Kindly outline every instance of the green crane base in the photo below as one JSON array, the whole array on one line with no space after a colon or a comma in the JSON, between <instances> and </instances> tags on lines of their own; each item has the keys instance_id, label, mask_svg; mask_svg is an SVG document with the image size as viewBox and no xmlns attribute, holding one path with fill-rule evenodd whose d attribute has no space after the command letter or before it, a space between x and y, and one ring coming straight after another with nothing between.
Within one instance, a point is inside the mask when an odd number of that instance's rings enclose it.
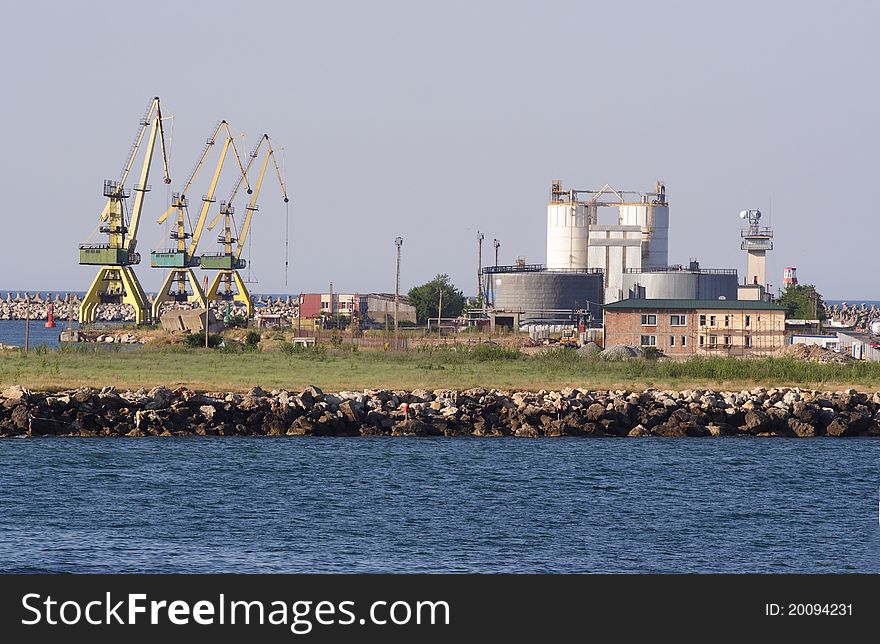
<instances>
[{"instance_id":1,"label":"green crane base","mask_svg":"<svg viewBox=\"0 0 880 644\"><path fill-rule=\"evenodd\" d=\"M246 306L248 319L252 318L254 313L254 307L252 299L238 271L232 270L224 270L217 273L205 295L208 302L221 301L234 301L242 303ZM222 283L225 287L225 291L220 292L219 289ZM234 283L236 290L232 289Z\"/></svg>"},{"instance_id":2,"label":"green crane base","mask_svg":"<svg viewBox=\"0 0 880 644\"><path fill-rule=\"evenodd\" d=\"M185 301L193 303L198 303L200 307L207 308L206 296L195 275L191 268L177 268L170 271L156 297L152 306L152 318L159 321L163 304L172 301ZM172 290L176 282L178 287L176 293ZM186 288L188 282L192 292L188 293Z\"/></svg>"},{"instance_id":3,"label":"green crane base","mask_svg":"<svg viewBox=\"0 0 880 644\"><path fill-rule=\"evenodd\" d=\"M95 322L98 306L107 303L130 304L134 310L136 325L144 324L150 322L150 307L146 296L131 266L106 265L101 267L80 305L79 320L81 324L89 324Z\"/></svg>"}]
</instances>

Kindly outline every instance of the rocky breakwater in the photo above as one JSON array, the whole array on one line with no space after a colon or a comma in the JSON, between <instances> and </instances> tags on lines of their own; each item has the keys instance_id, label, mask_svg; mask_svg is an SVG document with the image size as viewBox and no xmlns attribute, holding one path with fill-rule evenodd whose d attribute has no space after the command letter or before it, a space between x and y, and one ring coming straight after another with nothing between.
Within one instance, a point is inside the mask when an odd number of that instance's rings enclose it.
<instances>
[{"instance_id":1,"label":"rocky breakwater","mask_svg":"<svg viewBox=\"0 0 880 644\"><path fill-rule=\"evenodd\" d=\"M643 436L688 437L726 436L831 437L880 436L880 393L806 391L784 388L729 392L705 390L671 391L589 391L574 389L546 392L507 392L488 389L416 391L369 390L361 392L325 393L313 386L299 392L279 390L267 392L257 387L246 393L201 393L185 389L155 388L151 390L119 391L112 387L99 390L84 388L56 393L33 392L15 385L0 392L0 437L53 435L76 436L185 436L189 435L256 436L503 436L527 437L590 436Z\"/></svg>"}]
</instances>

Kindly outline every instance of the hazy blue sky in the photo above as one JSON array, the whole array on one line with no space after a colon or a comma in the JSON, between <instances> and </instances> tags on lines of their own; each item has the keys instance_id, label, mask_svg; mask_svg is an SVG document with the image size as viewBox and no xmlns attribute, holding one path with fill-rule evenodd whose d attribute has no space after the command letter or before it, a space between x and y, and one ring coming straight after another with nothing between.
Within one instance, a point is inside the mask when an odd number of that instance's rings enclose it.
<instances>
[{"instance_id":1,"label":"hazy blue sky","mask_svg":"<svg viewBox=\"0 0 880 644\"><path fill-rule=\"evenodd\" d=\"M87 238L103 205L102 180L117 177L145 103L159 94L166 114L174 114L172 177L179 188L216 119L224 118L250 142L266 131L284 151L292 208L289 292L325 290L331 280L339 291L394 290L394 236L404 236L402 289L447 271L466 293L475 292L476 230L486 232L488 260L493 236L502 240L501 261L545 262L546 200L552 178L574 187L649 190L658 178L666 182L670 206L670 262L697 257L705 267L746 267L739 243L740 209L771 207L777 245L769 260L769 282L778 287L784 265L798 266L801 282L815 282L825 297L880 299L876 265L878 242L878 80L880 3L872 2L383 2L2 2L0 54L4 60L0 188L5 198L0 288L86 289L95 270L77 265L77 244ZM253 263L257 292L283 292L284 215L276 184L268 183L254 227ZM164 229L154 223L169 198L155 167L138 250L164 246ZM155 290L163 277L145 261L136 269L146 288ZM205 236L202 250L214 250L216 233Z\"/></svg>"}]
</instances>

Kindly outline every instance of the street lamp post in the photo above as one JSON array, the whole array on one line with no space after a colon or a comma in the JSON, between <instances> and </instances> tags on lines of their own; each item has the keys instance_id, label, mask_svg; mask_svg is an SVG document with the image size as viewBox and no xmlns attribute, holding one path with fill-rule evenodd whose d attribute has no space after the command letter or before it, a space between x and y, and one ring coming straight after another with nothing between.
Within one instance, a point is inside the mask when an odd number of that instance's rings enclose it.
<instances>
[{"instance_id":1,"label":"street lamp post","mask_svg":"<svg viewBox=\"0 0 880 644\"><path fill-rule=\"evenodd\" d=\"M401 248L403 244L403 238L399 236L395 238L394 242L397 249L396 272L396 281L394 307L394 345L395 351L399 349L399 301L400 279Z\"/></svg>"},{"instance_id":2,"label":"street lamp post","mask_svg":"<svg viewBox=\"0 0 880 644\"><path fill-rule=\"evenodd\" d=\"M477 231L478 247L478 270L477 274L478 284L477 296L482 306L483 305L482 280L482 245L485 235L479 230Z\"/></svg>"}]
</instances>

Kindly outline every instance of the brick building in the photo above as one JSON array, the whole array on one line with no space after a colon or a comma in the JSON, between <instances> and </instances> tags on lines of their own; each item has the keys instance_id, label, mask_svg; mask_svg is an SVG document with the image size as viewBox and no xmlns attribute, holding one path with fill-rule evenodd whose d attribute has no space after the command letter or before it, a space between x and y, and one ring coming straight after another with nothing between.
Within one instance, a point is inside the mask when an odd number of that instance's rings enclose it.
<instances>
[{"instance_id":1,"label":"brick building","mask_svg":"<svg viewBox=\"0 0 880 644\"><path fill-rule=\"evenodd\" d=\"M769 355L785 345L785 309L769 302L733 300L627 299L604 305L604 334L606 346L619 345L654 347L671 357L688 357L696 355L742 356L756 356Z\"/></svg>"},{"instance_id":2,"label":"brick building","mask_svg":"<svg viewBox=\"0 0 880 644\"><path fill-rule=\"evenodd\" d=\"M394 313L394 294L379 293L361 294L332 293L311 293L301 295L299 300L301 316L307 319L311 318L340 316L345 317L360 316L366 318L367 322L377 324L393 323ZM407 296L401 295L399 299L398 320L402 322L416 323L416 311L414 306L410 304Z\"/></svg>"}]
</instances>

